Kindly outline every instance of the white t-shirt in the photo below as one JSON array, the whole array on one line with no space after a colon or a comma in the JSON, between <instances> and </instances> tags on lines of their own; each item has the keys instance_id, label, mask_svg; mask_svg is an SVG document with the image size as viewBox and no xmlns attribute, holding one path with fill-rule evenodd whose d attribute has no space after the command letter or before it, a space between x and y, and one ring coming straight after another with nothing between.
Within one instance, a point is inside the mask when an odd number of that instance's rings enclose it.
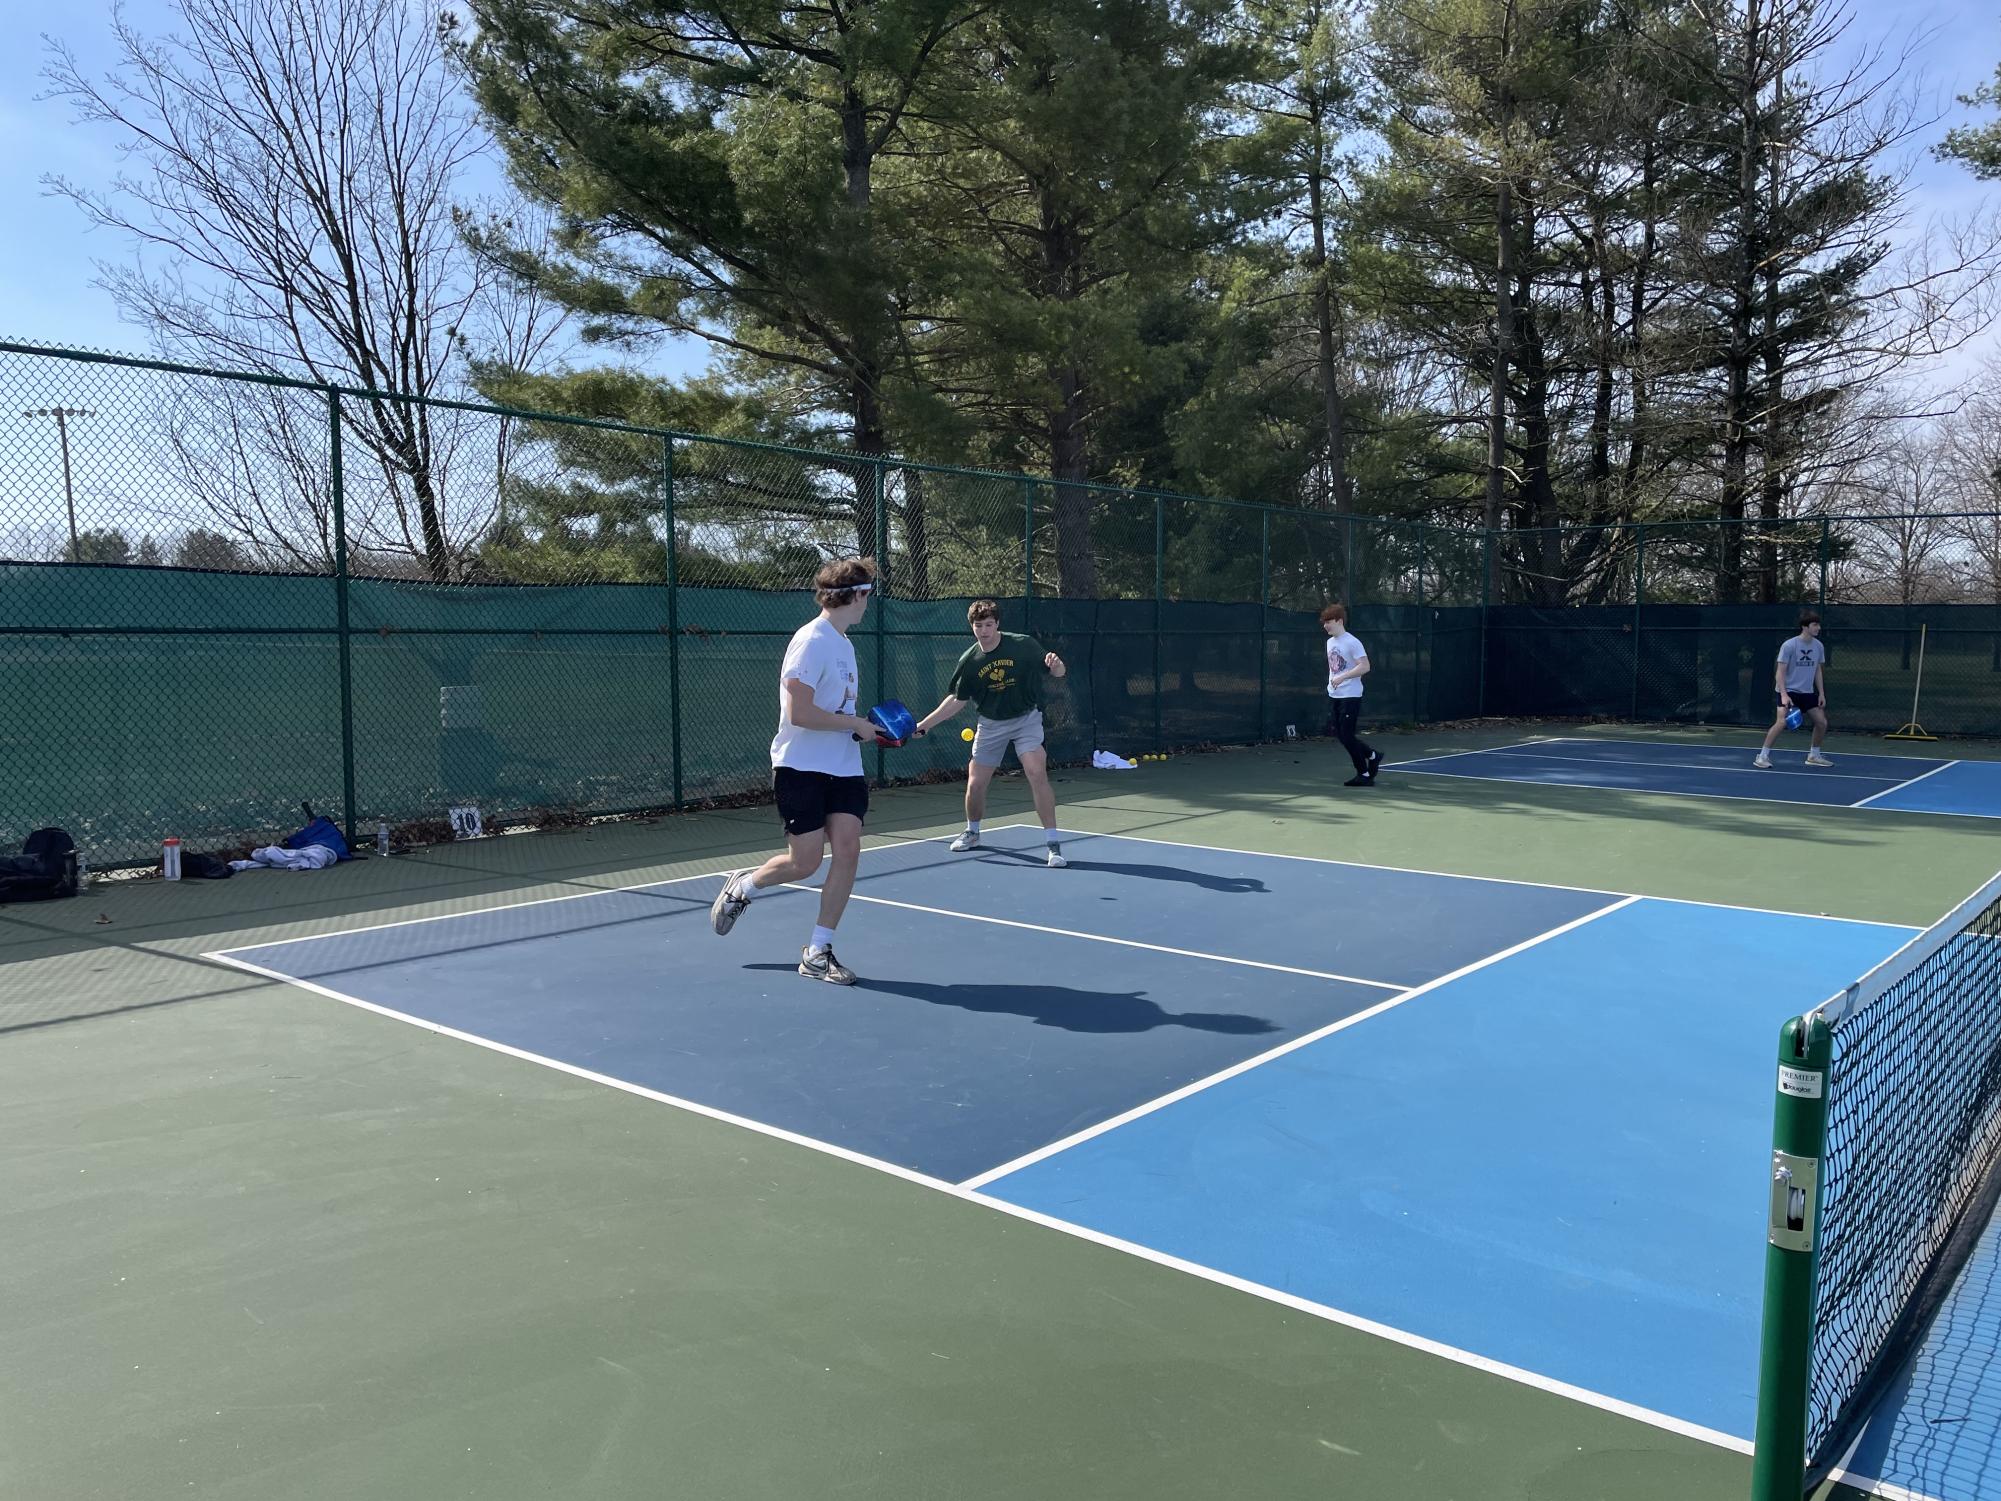
<instances>
[{"instance_id":1,"label":"white t-shirt","mask_svg":"<svg viewBox=\"0 0 2001 1501\"><path fill-rule=\"evenodd\" d=\"M1819 639L1796 636L1787 640L1779 649L1777 660L1784 668L1785 692L1811 693L1816 691L1817 670L1825 660L1825 647Z\"/></svg>"},{"instance_id":2,"label":"white t-shirt","mask_svg":"<svg viewBox=\"0 0 2001 1501\"><path fill-rule=\"evenodd\" d=\"M791 724L787 681L797 680L810 686L814 705L831 713L856 713L858 675L856 654L850 640L821 615L795 632L788 644L780 674L778 727L771 746L772 766L844 777L863 776L862 747L847 730L806 729Z\"/></svg>"},{"instance_id":3,"label":"white t-shirt","mask_svg":"<svg viewBox=\"0 0 2001 1501\"><path fill-rule=\"evenodd\" d=\"M1329 677L1327 692L1329 697L1338 699L1357 698L1363 696L1363 685L1359 677L1336 685L1333 680L1336 674L1347 671L1366 657L1365 647L1355 636L1344 630L1327 638L1326 649Z\"/></svg>"}]
</instances>

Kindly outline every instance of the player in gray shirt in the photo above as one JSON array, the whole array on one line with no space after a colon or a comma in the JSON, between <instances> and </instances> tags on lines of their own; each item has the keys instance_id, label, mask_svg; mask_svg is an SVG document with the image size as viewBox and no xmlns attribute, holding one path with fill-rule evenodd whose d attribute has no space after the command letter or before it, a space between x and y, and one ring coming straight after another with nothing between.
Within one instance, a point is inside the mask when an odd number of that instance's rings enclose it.
<instances>
[{"instance_id":1,"label":"player in gray shirt","mask_svg":"<svg viewBox=\"0 0 2001 1501\"><path fill-rule=\"evenodd\" d=\"M1776 717L1753 764L1760 769L1771 767L1770 750L1778 735L1786 728L1787 715L1797 707L1812 723L1812 738L1805 764L1822 768L1834 764L1821 751L1827 728L1824 670L1826 650L1819 638L1821 625L1818 613L1808 608L1799 614L1799 634L1781 644L1775 669Z\"/></svg>"}]
</instances>

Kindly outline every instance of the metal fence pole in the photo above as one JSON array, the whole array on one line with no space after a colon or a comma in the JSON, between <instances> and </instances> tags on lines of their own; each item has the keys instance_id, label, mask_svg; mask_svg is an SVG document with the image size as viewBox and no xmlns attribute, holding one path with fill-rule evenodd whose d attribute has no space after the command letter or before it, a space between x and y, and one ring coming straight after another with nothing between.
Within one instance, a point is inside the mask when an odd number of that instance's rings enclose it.
<instances>
[{"instance_id":1,"label":"metal fence pole","mask_svg":"<svg viewBox=\"0 0 2001 1501\"><path fill-rule=\"evenodd\" d=\"M878 701L889 697L886 669L886 630L891 588L889 552L888 499L885 462L879 459L873 462L867 482L873 486L876 530L877 586L875 593L875 681ZM876 779L879 783L885 779L885 749L878 743L875 749Z\"/></svg>"},{"instance_id":2,"label":"metal fence pole","mask_svg":"<svg viewBox=\"0 0 2001 1501\"><path fill-rule=\"evenodd\" d=\"M1022 482L1024 513L1023 552L1024 578L1024 631L1032 634L1035 587L1033 571L1034 562L1035 482L1025 478Z\"/></svg>"},{"instance_id":3,"label":"metal fence pole","mask_svg":"<svg viewBox=\"0 0 2001 1501\"><path fill-rule=\"evenodd\" d=\"M1831 547L1830 520L1824 516L1821 520L1819 547L1819 582L1817 608L1824 613L1827 601L1827 586Z\"/></svg>"},{"instance_id":4,"label":"metal fence pole","mask_svg":"<svg viewBox=\"0 0 2001 1501\"><path fill-rule=\"evenodd\" d=\"M351 849L357 845L356 778L348 556L345 524L341 401L338 391L328 391L331 519L335 549L335 596L338 666L341 708L344 834Z\"/></svg>"},{"instance_id":5,"label":"metal fence pole","mask_svg":"<svg viewBox=\"0 0 2001 1501\"><path fill-rule=\"evenodd\" d=\"M1165 543L1164 520L1164 500L1157 495L1154 502L1155 516L1155 559L1153 648L1154 666L1154 742L1156 751L1163 747L1163 664L1162 641L1164 606L1164 561Z\"/></svg>"},{"instance_id":6,"label":"metal fence pole","mask_svg":"<svg viewBox=\"0 0 2001 1501\"><path fill-rule=\"evenodd\" d=\"M1487 666L1489 635L1489 617L1492 606L1493 556L1494 535L1492 531L1482 528L1482 565L1479 644L1479 670L1477 696L1477 714L1484 717L1487 711Z\"/></svg>"},{"instance_id":7,"label":"metal fence pole","mask_svg":"<svg viewBox=\"0 0 2001 1501\"><path fill-rule=\"evenodd\" d=\"M1643 523L1635 528L1637 535L1635 563L1635 596L1632 630L1633 673L1631 719L1638 721L1641 688L1642 640L1642 611L1645 583L1644 566L1645 527Z\"/></svg>"},{"instance_id":8,"label":"metal fence pole","mask_svg":"<svg viewBox=\"0 0 2001 1501\"><path fill-rule=\"evenodd\" d=\"M1270 511L1261 512L1259 624L1258 724L1256 738L1261 740L1266 736L1269 724L1268 701L1268 623L1270 574L1269 565L1269 531Z\"/></svg>"},{"instance_id":9,"label":"metal fence pole","mask_svg":"<svg viewBox=\"0 0 2001 1501\"><path fill-rule=\"evenodd\" d=\"M1428 718L1428 685L1427 678L1431 641L1431 618L1426 604L1425 575L1427 552L1426 543L1427 533L1421 530L1418 534L1416 581L1417 628L1413 634L1412 719L1421 723Z\"/></svg>"},{"instance_id":10,"label":"metal fence pole","mask_svg":"<svg viewBox=\"0 0 2001 1501\"><path fill-rule=\"evenodd\" d=\"M672 797L676 809L683 804L684 790L681 725L681 645L678 606L678 546L675 505L675 450L671 435L663 436L663 495L666 541L667 611Z\"/></svg>"}]
</instances>

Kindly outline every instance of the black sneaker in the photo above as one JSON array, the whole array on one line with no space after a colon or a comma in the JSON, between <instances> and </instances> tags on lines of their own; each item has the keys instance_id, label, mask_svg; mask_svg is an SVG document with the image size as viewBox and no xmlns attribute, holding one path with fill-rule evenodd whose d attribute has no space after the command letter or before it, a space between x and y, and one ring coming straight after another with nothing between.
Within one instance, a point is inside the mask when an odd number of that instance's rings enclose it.
<instances>
[{"instance_id":1,"label":"black sneaker","mask_svg":"<svg viewBox=\"0 0 2001 1501\"><path fill-rule=\"evenodd\" d=\"M1376 784L1373 774L1367 772L1363 772L1346 781L1343 785L1349 787L1370 787Z\"/></svg>"},{"instance_id":2,"label":"black sneaker","mask_svg":"<svg viewBox=\"0 0 2001 1501\"><path fill-rule=\"evenodd\" d=\"M711 916L713 930L719 935L726 935L750 904L750 898L738 894L739 883L747 881L751 873L748 869L729 873L722 889L712 903Z\"/></svg>"},{"instance_id":3,"label":"black sneaker","mask_svg":"<svg viewBox=\"0 0 2001 1501\"><path fill-rule=\"evenodd\" d=\"M1382 752L1372 749L1368 758L1366 774L1373 780L1383 761Z\"/></svg>"},{"instance_id":4,"label":"black sneaker","mask_svg":"<svg viewBox=\"0 0 2001 1501\"><path fill-rule=\"evenodd\" d=\"M849 986L856 984L857 975L838 961L830 947L816 952L809 947L803 950L798 969L800 975L838 985Z\"/></svg>"}]
</instances>

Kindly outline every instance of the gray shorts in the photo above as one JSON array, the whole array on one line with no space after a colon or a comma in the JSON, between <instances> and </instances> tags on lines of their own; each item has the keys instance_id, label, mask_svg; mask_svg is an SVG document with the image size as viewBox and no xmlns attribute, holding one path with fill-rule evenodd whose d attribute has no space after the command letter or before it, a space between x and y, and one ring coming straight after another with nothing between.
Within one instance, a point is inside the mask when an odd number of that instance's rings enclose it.
<instances>
[{"instance_id":1,"label":"gray shorts","mask_svg":"<svg viewBox=\"0 0 2001 1501\"><path fill-rule=\"evenodd\" d=\"M992 720L983 716L978 719L971 757L975 764L998 768L1011 741L1018 757L1044 745L1044 724L1042 712L1037 709L1017 717L1004 720Z\"/></svg>"}]
</instances>

